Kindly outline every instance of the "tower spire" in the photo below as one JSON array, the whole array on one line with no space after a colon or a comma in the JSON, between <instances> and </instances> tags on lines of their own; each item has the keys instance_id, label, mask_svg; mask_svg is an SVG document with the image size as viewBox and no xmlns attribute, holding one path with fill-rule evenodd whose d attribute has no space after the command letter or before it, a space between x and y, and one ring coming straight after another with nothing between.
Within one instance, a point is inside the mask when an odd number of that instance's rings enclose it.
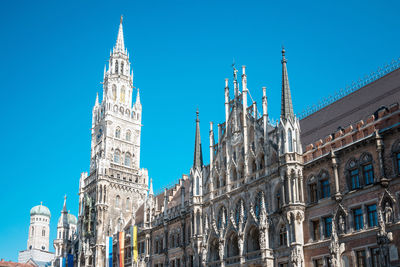
<instances>
[{"instance_id":1,"label":"tower spire","mask_svg":"<svg viewBox=\"0 0 400 267\"><path fill-rule=\"evenodd\" d=\"M68 212L66 207L66 203L67 195L64 196L64 201L62 213L67 213Z\"/></svg>"},{"instance_id":2,"label":"tower spire","mask_svg":"<svg viewBox=\"0 0 400 267\"><path fill-rule=\"evenodd\" d=\"M282 62L281 60L282 66L282 88L281 109L281 118L288 119L286 118L292 117L293 119L294 115L292 101L291 94L288 77L287 68L286 63L287 65L287 61L285 57L285 50L283 46L282 48Z\"/></svg>"},{"instance_id":3,"label":"tower spire","mask_svg":"<svg viewBox=\"0 0 400 267\"><path fill-rule=\"evenodd\" d=\"M115 50L119 52L124 52L125 50L124 42L123 29L122 23L123 19L123 16L121 15L119 28L118 33L117 42L116 40Z\"/></svg>"},{"instance_id":4,"label":"tower spire","mask_svg":"<svg viewBox=\"0 0 400 267\"><path fill-rule=\"evenodd\" d=\"M199 115L199 111L197 108L196 115L196 128L195 141L194 158L193 167L196 168L201 169L201 168L203 164L202 152L201 143L200 131L200 127L199 122L200 124Z\"/></svg>"}]
</instances>

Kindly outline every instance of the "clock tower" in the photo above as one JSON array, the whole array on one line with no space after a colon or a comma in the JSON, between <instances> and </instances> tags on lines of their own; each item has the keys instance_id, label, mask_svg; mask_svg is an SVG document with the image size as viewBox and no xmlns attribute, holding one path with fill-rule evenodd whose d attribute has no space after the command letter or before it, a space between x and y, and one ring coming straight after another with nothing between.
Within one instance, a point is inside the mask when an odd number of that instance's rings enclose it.
<instances>
[{"instance_id":1,"label":"clock tower","mask_svg":"<svg viewBox=\"0 0 400 267\"><path fill-rule=\"evenodd\" d=\"M103 83L103 98L100 102L97 94L92 113L91 147L90 174L82 173L79 188L80 203L79 212L79 224L80 236L78 260L80 266L105 266L105 238L121 230L134 215L137 209L143 202L148 190L148 174L146 169L140 169L140 142L142 106L140 102L139 90L135 90L133 84L133 74L129 57L124 41L122 21L121 16L117 40L109 58L108 69L105 65ZM133 93L136 93L136 102L132 103Z\"/></svg>"}]
</instances>

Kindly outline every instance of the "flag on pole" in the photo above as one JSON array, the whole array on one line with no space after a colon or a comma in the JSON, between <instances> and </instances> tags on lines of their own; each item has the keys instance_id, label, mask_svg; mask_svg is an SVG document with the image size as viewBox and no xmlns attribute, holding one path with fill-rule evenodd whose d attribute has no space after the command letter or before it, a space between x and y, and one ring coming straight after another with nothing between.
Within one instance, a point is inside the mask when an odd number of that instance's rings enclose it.
<instances>
[{"instance_id":1,"label":"flag on pole","mask_svg":"<svg viewBox=\"0 0 400 267\"><path fill-rule=\"evenodd\" d=\"M124 242L125 244L124 236L125 238L124 232L119 232L119 241L120 257L120 262L119 266L122 267L124 267Z\"/></svg>"},{"instance_id":2,"label":"flag on pole","mask_svg":"<svg viewBox=\"0 0 400 267\"><path fill-rule=\"evenodd\" d=\"M112 267L113 249L113 238L111 235L110 237L106 237L106 267Z\"/></svg>"},{"instance_id":3,"label":"flag on pole","mask_svg":"<svg viewBox=\"0 0 400 267\"><path fill-rule=\"evenodd\" d=\"M133 252L134 260L136 263L138 258L138 254L137 237L137 226L133 226Z\"/></svg>"}]
</instances>

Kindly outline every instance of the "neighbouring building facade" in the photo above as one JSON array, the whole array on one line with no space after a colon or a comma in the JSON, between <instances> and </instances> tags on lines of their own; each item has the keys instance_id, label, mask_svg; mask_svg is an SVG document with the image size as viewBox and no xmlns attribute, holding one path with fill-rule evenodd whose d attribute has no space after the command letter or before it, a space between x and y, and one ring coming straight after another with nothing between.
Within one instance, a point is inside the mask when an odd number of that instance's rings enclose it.
<instances>
[{"instance_id":1,"label":"neighbouring building facade","mask_svg":"<svg viewBox=\"0 0 400 267\"><path fill-rule=\"evenodd\" d=\"M188 175L183 175L177 184L155 195L146 169L140 169L140 142L142 109L138 90L133 104L133 75L124 41L121 18L117 40L104 73L102 102L97 96L93 110L90 172L81 174L79 186L79 212L76 235L65 248L66 253L74 255L74 266L146 266L151 267L246 266L295 267L316 266L360 267L369 266L400 266L399 252L400 242L400 131L400 66L366 83L360 88L300 120L294 113L284 48L282 51L281 117L277 123L271 122L268 115L267 91L264 86L260 110L250 95L247 83L246 67L242 67L241 73L233 67L233 80L225 80L225 121L216 125L210 123L208 152L211 160L208 164L203 163L199 115L197 111L193 163ZM137 245L130 230L133 225L137 227ZM110 248L107 242L109 236L114 237ZM136 262L133 251L139 253Z\"/></svg>"}]
</instances>

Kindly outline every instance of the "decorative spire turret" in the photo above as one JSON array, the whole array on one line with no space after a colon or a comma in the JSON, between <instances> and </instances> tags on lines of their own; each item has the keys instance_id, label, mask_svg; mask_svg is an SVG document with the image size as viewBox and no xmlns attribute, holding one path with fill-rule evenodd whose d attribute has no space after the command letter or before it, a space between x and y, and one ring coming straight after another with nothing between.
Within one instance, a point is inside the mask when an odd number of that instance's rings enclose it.
<instances>
[{"instance_id":1,"label":"decorative spire turret","mask_svg":"<svg viewBox=\"0 0 400 267\"><path fill-rule=\"evenodd\" d=\"M202 168L203 164L202 150L201 143L200 131L200 127L199 122L200 124L199 116L199 112L197 109L196 114L196 127L195 142L194 157L193 168L198 168L199 170Z\"/></svg>"},{"instance_id":2,"label":"decorative spire turret","mask_svg":"<svg viewBox=\"0 0 400 267\"><path fill-rule=\"evenodd\" d=\"M121 14L119 29L116 43L115 47L115 51L118 52L125 52L124 40L123 31L122 20L123 22L123 17Z\"/></svg>"},{"instance_id":3,"label":"decorative spire turret","mask_svg":"<svg viewBox=\"0 0 400 267\"><path fill-rule=\"evenodd\" d=\"M153 186L152 179L150 179L150 185L149 192L149 196L153 196L154 194L153 190Z\"/></svg>"},{"instance_id":4,"label":"decorative spire turret","mask_svg":"<svg viewBox=\"0 0 400 267\"><path fill-rule=\"evenodd\" d=\"M291 94L288 77L287 68L286 63L287 65L287 61L285 57L285 50L283 46L282 48L282 62L281 60L282 66L282 88L281 109L281 118L286 119L290 118L289 117L293 118L294 116L292 101Z\"/></svg>"}]
</instances>

